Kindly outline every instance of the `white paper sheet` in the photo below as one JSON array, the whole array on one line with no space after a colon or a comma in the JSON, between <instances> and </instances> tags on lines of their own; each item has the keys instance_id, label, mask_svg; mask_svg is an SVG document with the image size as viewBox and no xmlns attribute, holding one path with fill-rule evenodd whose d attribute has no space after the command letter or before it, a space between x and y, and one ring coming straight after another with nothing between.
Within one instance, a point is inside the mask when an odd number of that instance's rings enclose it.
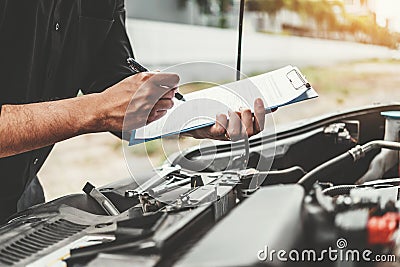
<instances>
[{"instance_id":1,"label":"white paper sheet","mask_svg":"<svg viewBox=\"0 0 400 267\"><path fill-rule=\"evenodd\" d=\"M267 108L274 108L319 96L311 86L305 86L309 83L297 68L289 65L280 69L239 81L202 90L191 93L185 95L186 102L175 100L175 105L164 117L132 132L131 145L171 135L176 134L211 125L215 123L215 118L217 114L228 114L228 110L238 111L241 108L249 108L253 110L254 101L258 98L263 99L264 103Z\"/></svg>"}]
</instances>

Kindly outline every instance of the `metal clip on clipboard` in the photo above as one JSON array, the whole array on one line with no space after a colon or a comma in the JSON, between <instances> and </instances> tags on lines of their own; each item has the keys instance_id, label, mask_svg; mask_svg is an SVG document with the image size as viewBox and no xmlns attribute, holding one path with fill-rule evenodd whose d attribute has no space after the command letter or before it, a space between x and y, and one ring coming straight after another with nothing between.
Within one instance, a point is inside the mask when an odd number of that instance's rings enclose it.
<instances>
[{"instance_id":1,"label":"metal clip on clipboard","mask_svg":"<svg viewBox=\"0 0 400 267\"><path fill-rule=\"evenodd\" d=\"M310 82L309 84L304 78L301 73L299 73L296 69L292 69L294 70L289 71L286 75L288 79L291 83L293 87L297 90L303 87L303 86L307 86L305 87L309 89L311 88Z\"/></svg>"}]
</instances>

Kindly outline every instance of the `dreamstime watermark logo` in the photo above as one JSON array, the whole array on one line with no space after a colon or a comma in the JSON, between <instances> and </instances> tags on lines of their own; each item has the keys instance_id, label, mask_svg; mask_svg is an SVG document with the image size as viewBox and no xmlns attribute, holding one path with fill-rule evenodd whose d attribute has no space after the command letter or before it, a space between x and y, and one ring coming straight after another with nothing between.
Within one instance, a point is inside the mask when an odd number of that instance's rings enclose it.
<instances>
[{"instance_id":1,"label":"dreamstime watermark logo","mask_svg":"<svg viewBox=\"0 0 400 267\"><path fill-rule=\"evenodd\" d=\"M274 262L278 261L283 262L324 262L328 261L335 262L339 261L342 262L397 262L397 257L392 254L374 254L372 250L366 249L362 250L349 248L347 240L343 238L339 238L336 242L336 248L330 246L326 249L319 250L313 249L307 249L299 250L295 249L288 251L282 249L280 250L271 249L267 246L257 252L257 259L264 262Z\"/></svg>"},{"instance_id":2,"label":"dreamstime watermark logo","mask_svg":"<svg viewBox=\"0 0 400 267\"><path fill-rule=\"evenodd\" d=\"M347 241L347 240L343 238L339 238L336 243L337 248L340 249L344 249L348 246Z\"/></svg>"}]
</instances>

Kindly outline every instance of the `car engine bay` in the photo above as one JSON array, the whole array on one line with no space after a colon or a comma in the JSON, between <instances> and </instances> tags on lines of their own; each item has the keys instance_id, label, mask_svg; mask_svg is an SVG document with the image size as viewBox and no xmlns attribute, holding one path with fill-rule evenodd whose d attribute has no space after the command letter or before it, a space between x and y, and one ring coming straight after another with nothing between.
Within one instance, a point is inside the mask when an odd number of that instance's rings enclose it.
<instances>
[{"instance_id":1,"label":"car engine bay","mask_svg":"<svg viewBox=\"0 0 400 267\"><path fill-rule=\"evenodd\" d=\"M399 266L400 253L399 243L400 204L399 200L400 174L399 161L400 105L388 104L335 113L279 128L276 133L228 145L193 148L182 154L177 154L172 163L162 166L144 177L140 186L130 178L99 188L87 183L82 194L68 195L44 204L35 206L10 218L7 224L0 227L0 264L6 266L180 266Z\"/></svg>"}]
</instances>

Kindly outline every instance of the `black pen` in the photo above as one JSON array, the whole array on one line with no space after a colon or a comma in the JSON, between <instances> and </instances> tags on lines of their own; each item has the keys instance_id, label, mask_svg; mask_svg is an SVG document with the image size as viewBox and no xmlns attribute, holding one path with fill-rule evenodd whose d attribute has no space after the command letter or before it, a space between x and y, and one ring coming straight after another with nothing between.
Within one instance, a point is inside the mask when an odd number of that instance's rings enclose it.
<instances>
[{"instance_id":1,"label":"black pen","mask_svg":"<svg viewBox=\"0 0 400 267\"><path fill-rule=\"evenodd\" d=\"M138 73L141 72L148 72L149 70L143 66L133 59L134 58L129 57L127 60L127 63L130 68ZM178 92L176 92L174 96L175 96L175 98L181 101L186 101L183 95Z\"/></svg>"}]
</instances>

